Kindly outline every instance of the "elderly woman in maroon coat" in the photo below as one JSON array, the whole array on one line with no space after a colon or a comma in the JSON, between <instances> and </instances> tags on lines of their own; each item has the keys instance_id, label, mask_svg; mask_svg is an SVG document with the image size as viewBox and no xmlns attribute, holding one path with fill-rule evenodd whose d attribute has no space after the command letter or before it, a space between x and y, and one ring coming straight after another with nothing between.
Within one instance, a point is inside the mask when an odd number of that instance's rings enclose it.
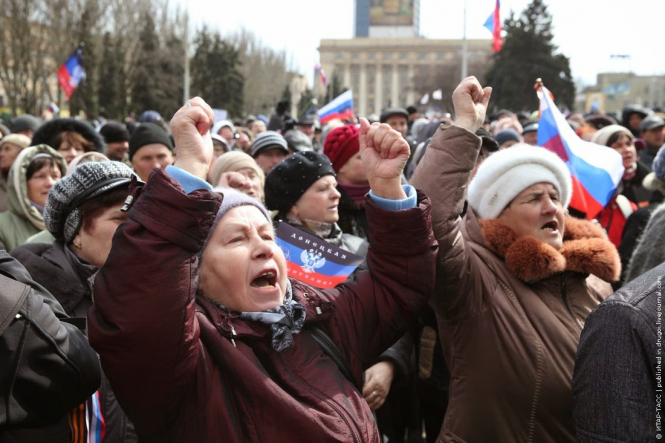
<instances>
[{"instance_id":1,"label":"elderly woman in maroon coat","mask_svg":"<svg viewBox=\"0 0 665 443\"><path fill-rule=\"evenodd\" d=\"M204 182L213 153L209 130L214 117L211 108L197 97L177 112L170 124L179 150L175 166L153 172L145 187L132 187L133 204L128 221L117 230L108 260L97 276L94 289L94 305L89 314L90 339L117 396L144 441L241 442L257 441L376 442L381 441L370 410L358 389L364 368L403 333L409 323L416 319L434 288L436 246L431 229L428 200L409 186L400 186L400 177L410 149L405 141L387 125L361 123L360 140L364 166L372 188L366 204L371 234L367 261L369 270L357 273L355 279L330 290L320 290L288 278L285 255L275 242L275 235L267 213L258 201L229 189L221 198ZM322 331L334 346L320 345Z\"/></svg>"}]
</instances>

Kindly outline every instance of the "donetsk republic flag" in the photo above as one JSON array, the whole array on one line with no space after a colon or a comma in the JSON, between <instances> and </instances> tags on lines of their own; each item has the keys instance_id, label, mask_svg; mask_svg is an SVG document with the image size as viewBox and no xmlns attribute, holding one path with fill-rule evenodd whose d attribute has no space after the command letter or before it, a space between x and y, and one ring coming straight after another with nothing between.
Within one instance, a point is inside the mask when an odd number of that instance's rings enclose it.
<instances>
[{"instance_id":1,"label":"donetsk republic flag","mask_svg":"<svg viewBox=\"0 0 665 443\"><path fill-rule=\"evenodd\" d=\"M295 228L285 223L280 222L277 231L277 244L282 248L287 262L288 276L304 282L312 286L323 289L329 289L334 287L338 284L344 282L363 261L363 258Z\"/></svg>"}]
</instances>

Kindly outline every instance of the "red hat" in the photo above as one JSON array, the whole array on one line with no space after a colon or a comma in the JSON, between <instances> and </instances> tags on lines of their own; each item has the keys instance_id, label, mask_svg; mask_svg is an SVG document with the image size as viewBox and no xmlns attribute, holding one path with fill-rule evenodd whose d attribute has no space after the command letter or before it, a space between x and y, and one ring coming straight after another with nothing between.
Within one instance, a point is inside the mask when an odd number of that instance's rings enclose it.
<instances>
[{"instance_id":1,"label":"red hat","mask_svg":"<svg viewBox=\"0 0 665 443\"><path fill-rule=\"evenodd\" d=\"M359 129L354 125L346 125L334 129L326 136L324 144L324 154L331 160L335 172L339 172L342 166L354 155L359 152Z\"/></svg>"}]
</instances>

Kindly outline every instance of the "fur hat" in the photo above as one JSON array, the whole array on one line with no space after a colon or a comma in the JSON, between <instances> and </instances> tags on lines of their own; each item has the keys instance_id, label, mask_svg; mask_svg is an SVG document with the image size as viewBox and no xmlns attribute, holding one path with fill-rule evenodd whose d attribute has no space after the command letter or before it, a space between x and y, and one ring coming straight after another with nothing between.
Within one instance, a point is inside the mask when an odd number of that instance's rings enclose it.
<instances>
[{"instance_id":1,"label":"fur hat","mask_svg":"<svg viewBox=\"0 0 665 443\"><path fill-rule=\"evenodd\" d=\"M359 130L357 126L353 125L344 125L333 130L326 136L324 146L324 154L329 158L333 165L334 171L337 172L346 164L349 159L359 152Z\"/></svg>"},{"instance_id":2,"label":"fur hat","mask_svg":"<svg viewBox=\"0 0 665 443\"><path fill-rule=\"evenodd\" d=\"M606 126L596 132L591 139L591 142L601 145L606 146L608 141L612 135L618 132L624 132L632 141L633 137L631 132L626 128L622 126L614 124L612 125Z\"/></svg>"},{"instance_id":3,"label":"fur hat","mask_svg":"<svg viewBox=\"0 0 665 443\"><path fill-rule=\"evenodd\" d=\"M129 141L129 160L131 161L133 157L141 147L151 144L163 144L171 151L173 151L173 146L168 135L159 125L152 123L143 123L137 127L137 128L133 133Z\"/></svg>"},{"instance_id":4,"label":"fur hat","mask_svg":"<svg viewBox=\"0 0 665 443\"><path fill-rule=\"evenodd\" d=\"M280 163L270 172L266 178L265 190L266 206L271 210L276 210L285 213L297 202L312 184L322 177L328 175L336 176L333 165L327 157L322 154L311 151L294 153Z\"/></svg>"},{"instance_id":5,"label":"fur hat","mask_svg":"<svg viewBox=\"0 0 665 443\"><path fill-rule=\"evenodd\" d=\"M551 183L557 189L563 207L567 208L571 198L572 184L570 173L564 162L555 154L543 148L520 144L507 149L499 151L489 156L480 166L468 189L468 200L469 204L480 218L491 219L497 218L516 196L528 187L541 182Z\"/></svg>"},{"instance_id":6,"label":"fur hat","mask_svg":"<svg viewBox=\"0 0 665 443\"><path fill-rule=\"evenodd\" d=\"M103 152L104 146L104 142L102 138L94 129L91 125L84 121L68 118L55 118L41 125L34 134L32 141L32 145L42 144L46 144L57 150L56 141L57 136L63 132L75 132L79 134L89 142L92 143L97 152Z\"/></svg>"},{"instance_id":7,"label":"fur hat","mask_svg":"<svg viewBox=\"0 0 665 443\"><path fill-rule=\"evenodd\" d=\"M237 172L242 169L251 168L255 171L260 178L263 187L265 180L265 175L262 169L259 167L254 159L246 153L238 151L230 151L217 157L211 171L210 176L211 182L213 186L217 186L223 173L231 171Z\"/></svg>"},{"instance_id":8,"label":"fur hat","mask_svg":"<svg viewBox=\"0 0 665 443\"><path fill-rule=\"evenodd\" d=\"M120 162L106 161L108 162L90 162L78 165L71 175L66 176L54 184L53 188L49 192L43 215L46 228L54 237L67 243L71 242L79 231L82 221L80 206L87 201L101 194L121 186L128 186L134 173L128 166Z\"/></svg>"},{"instance_id":9,"label":"fur hat","mask_svg":"<svg viewBox=\"0 0 665 443\"><path fill-rule=\"evenodd\" d=\"M263 151L270 149L278 148L283 150L287 153L289 153L287 143L283 136L274 131L265 131L258 134L252 145L251 157L255 158Z\"/></svg>"}]
</instances>

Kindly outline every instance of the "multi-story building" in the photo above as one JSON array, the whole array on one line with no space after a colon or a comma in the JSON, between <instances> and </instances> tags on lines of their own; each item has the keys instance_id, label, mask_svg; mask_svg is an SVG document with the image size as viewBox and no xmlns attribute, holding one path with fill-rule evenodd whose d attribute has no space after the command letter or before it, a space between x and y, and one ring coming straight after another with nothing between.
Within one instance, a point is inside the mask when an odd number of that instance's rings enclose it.
<instances>
[{"instance_id":1,"label":"multi-story building","mask_svg":"<svg viewBox=\"0 0 665 443\"><path fill-rule=\"evenodd\" d=\"M584 108L587 112L591 110L591 102L596 101L598 107L608 113L620 113L625 106L632 104L637 104L649 108L656 108L665 109L665 75L637 75L633 73L623 72L625 73L601 73L597 75L597 84L586 89L586 97L581 98L586 100L585 106L578 106L579 109Z\"/></svg>"}]
</instances>

